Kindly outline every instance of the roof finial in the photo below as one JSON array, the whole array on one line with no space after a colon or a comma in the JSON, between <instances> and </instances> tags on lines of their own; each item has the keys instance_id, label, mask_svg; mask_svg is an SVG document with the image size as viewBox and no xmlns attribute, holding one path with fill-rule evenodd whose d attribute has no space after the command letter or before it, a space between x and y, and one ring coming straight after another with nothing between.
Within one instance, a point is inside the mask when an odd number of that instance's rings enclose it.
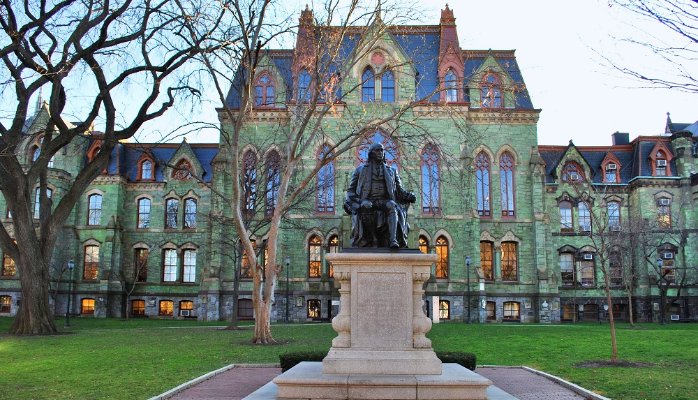
<instances>
[{"instance_id":1,"label":"roof finial","mask_svg":"<svg viewBox=\"0 0 698 400\"><path fill-rule=\"evenodd\" d=\"M666 114L667 116L665 128L665 134L672 134L672 130L671 126L672 122L670 118L670 112L667 112Z\"/></svg>"},{"instance_id":2,"label":"roof finial","mask_svg":"<svg viewBox=\"0 0 698 400\"><path fill-rule=\"evenodd\" d=\"M40 88L35 108L35 113L38 113L41 108L43 104L42 92L42 88Z\"/></svg>"},{"instance_id":3,"label":"roof finial","mask_svg":"<svg viewBox=\"0 0 698 400\"><path fill-rule=\"evenodd\" d=\"M377 17L376 15L377 20L381 20L382 5L382 1L380 0L378 0L377 11Z\"/></svg>"}]
</instances>

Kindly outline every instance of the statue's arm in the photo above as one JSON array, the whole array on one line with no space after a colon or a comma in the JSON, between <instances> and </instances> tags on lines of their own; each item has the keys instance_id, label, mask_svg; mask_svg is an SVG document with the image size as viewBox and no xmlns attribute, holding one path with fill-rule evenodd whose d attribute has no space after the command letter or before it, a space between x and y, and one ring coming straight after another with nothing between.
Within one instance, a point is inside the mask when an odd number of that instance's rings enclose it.
<instances>
[{"instance_id":1,"label":"statue's arm","mask_svg":"<svg viewBox=\"0 0 698 400\"><path fill-rule=\"evenodd\" d=\"M414 193L407 191L403 189L401 180L396 170L394 170L395 180L395 191L396 191L395 195L396 199L399 203L413 203L416 201L416 197Z\"/></svg>"},{"instance_id":2,"label":"statue's arm","mask_svg":"<svg viewBox=\"0 0 698 400\"><path fill-rule=\"evenodd\" d=\"M357 168L352 175L346 194L344 206L345 211L349 214L356 213L360 205L360 201L359 197L357 193L358 182L361 168Z\"/></svg>"}]
</instances>

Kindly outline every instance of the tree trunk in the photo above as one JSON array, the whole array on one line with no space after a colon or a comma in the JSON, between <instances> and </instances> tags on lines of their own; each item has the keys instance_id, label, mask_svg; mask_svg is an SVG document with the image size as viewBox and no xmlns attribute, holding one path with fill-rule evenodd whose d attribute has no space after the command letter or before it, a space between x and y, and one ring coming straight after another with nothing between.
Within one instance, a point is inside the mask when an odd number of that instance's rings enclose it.
<instances>
[{"instance_id":1,"label":"tree trunk","mask_svg":"<svg viewBox=\"0 0 698 400\"><path fill-rule=\"evenodd\" d=\"M628 316L630 325L634 327L634 313L632 295L631 291L628 291Z\"/></svg>"},{"instance_id":2,"label":"tree trunk","mask_svg":"<svg viewBox=\"0 0 698 400\"><path fill-rule=\"evenodd\" d=\"M611 341L611 362L616 363L618 360L618 353L616 337L615 321L613 311L613 299L609 289L606 290L607 299L607 303L609 308L608 313L610 329Z\"/></svg>"},{"instance_id":3,"label":"tree trunk","mask_svg":"<svg viewBox=\"0 0 698 400\"><path fill-rule=\"evenodd\" d=\"M29 252L23 251L27 246L21 246L18 264L20 276L22 299L18 312L9 331L10 334L19 335L42 335L57 334L57 330L49 304L49 285L48 268L38 250Z\"/></svg>"},{"instance_id":4,"label":"tree trunk","mask_svg":"<svg viewBox=\"0 0 698 400\"><path fill-rule=\"evenodd\" d=\"M276 343L272 336L270 324L270 319L271 303L267 303L266 301L263 301L255 303L255 331L253 341L254 344L269 344Z\"/></svg>"}]
</instances>

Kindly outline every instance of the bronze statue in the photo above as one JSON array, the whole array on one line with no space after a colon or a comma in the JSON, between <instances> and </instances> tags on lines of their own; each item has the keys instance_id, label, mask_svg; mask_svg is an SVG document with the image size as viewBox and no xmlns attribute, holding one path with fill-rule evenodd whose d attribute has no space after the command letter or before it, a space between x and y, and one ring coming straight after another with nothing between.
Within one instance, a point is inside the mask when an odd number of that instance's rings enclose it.
<instances>
[{"instance_id":1,"label":"bronze statue","mask_svg":"<svg viewBox=\"0 0 698 400\"><path fill-rule=\"evenodd\" d=\"M379 143L371 145L369 149L367 162L356 169L353 174L346 195L344 209L352 218L352 247L379 247L402 248L407 247L407 235L409 228L406 217L407 210L409 203L413 203L417 200L414 194L403 189L397 171L385 163L385 157L383 145Z\"/></svg>"}]
</instances>

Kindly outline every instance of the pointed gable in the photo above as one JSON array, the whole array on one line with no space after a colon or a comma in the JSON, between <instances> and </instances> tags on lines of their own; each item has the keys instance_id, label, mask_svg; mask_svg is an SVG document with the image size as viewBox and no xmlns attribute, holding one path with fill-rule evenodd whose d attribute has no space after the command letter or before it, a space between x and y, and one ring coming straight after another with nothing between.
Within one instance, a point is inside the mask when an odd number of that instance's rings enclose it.
<instances>
[{"instance_id":1,"label":"pointed gable","mask_svg":"<svg viewBox=\"0 0 698 400\"><path fill-rule=\"evenodd\" d=\"M199 178L201 178L204 172L204 169L189 144L185 138L178 148L167 162L168 166L166 179L189 179L186 174L190 173Z\"/></svg>"}]
</instances>

